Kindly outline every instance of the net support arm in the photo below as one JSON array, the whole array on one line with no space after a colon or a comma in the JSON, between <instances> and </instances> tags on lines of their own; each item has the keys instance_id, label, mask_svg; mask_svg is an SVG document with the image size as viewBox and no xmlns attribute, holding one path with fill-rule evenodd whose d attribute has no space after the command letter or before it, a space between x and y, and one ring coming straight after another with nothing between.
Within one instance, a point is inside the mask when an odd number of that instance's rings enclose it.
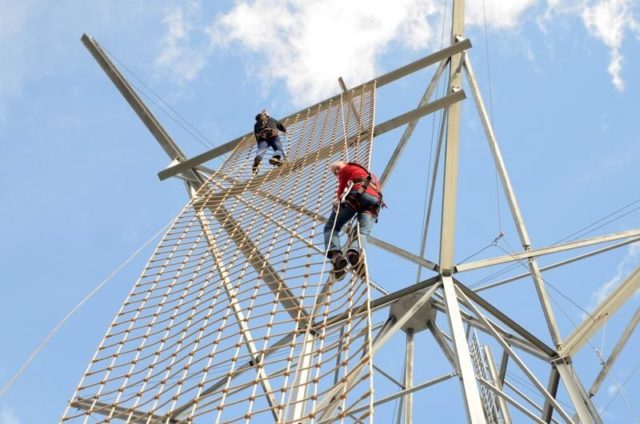
<instances>
[{"instance_id":1,"label":"net support arm","mask_svg":"<svg viewBox=\"0 0 640 424\"><path fill-rule=\"evenodd\" d=\"M618 356L626 344L628 340L640 321L640 306L636 311L633 317L625 329L622 335L614 347L609 357L603 365L601 370L594 381L588 393L590 397L593 397L598 391L602 383L608 374Z\"/></svg>"},{"instance_id":2,"label":"net support arm","mask_svg":"<svg viewBox=\"0 0 640 424\"><path fill-rule=\"evenodd\" d=\"M211 207L209 208L222 227L226 230L237 246L240 251L245 255L248 261L273 293L278 297L279 301L293 319L298 319L299 310L304 324L309 322L309 315L300 303L298 299L260 251L260 250L232 216L221 204L217 207Z\"/></svg>"},{"instance_id":3,"label":"net support arm","mask_svg":"<svg viewBox=\"0 0 640 424\"><path fill-rule=\"evenodd\" d=\"M625 231L567 243L560 245L537 249L533 249L518 253L511 254L493 258L466 263L462 263L455 266L455 272L461 272L468 271L515 261L534 258L540 256L546 255L589 246L623 239L636 238L640 235L640 229Z\"/></svg>"},{"instance_id":4,"label":"net support arm","mask_svg":"<svg viewBox=\"0 0 640 424\"><path fill-rule=\"evenodd\" d=\"M85 399L79 398L71 402L70 406L79 410L84 410L88 413L94 413L106 416L116 420L120 419L132 423L147 423L151 422L173 424L179 422L170 418L165 420L165 417L157 415L111 404L100 402L94 399Z\"/></svg>"},{"instance_id":5,"label":"net support arm","mask_svg":"<svg viewBox=\"0 0 640 424\"><path fill-rule=\"evenodd\" d=\"M168 156L174 165L184 160L185 156L180 149L124 77L110 60L107 55L97 42L91 37L84 33L81 38L82 42L92 55L115 86L157 141ZM184 174L184 178L191 181L202 182L202 180L196 171L192 167L188 167L181 170L180 173Z\"/></svg>"},{"instance_id":6,"label":"net support arm","mask_svg":"<svg viewBox=\"0 0 640 424\"><path fill-rule=\"evenodd\" d=\"M252 190L262 185L264 181L267 181L273 178L272 174L275 172L281 177L325 157L337 148L340 149L344 144L344 140L339 140L334 143L314 151L310 152L304 156L290 162L286 162L276 170L269 171L244 182L240 182L208 199L207 203L215 202L248 189ZM423 106L396 117L376 126L373 132L373 137L392 130L417 118L447 107L448 107L463 100L467 97L462 89L449 95ZM368 131L358 134L347 141L348 144L352 144L361 138L366 137L371 134Z\"/></svg>"},{"instance_id":7,"label":"net support arm","mask_svg":"<svg viewBox=\"0 0 640 424\"><path fill-rule=\"evenodd\" d=\"M324 101L310 107L309 109L314 109L320 112L334 102L339 100L341 95L349 94L362 88L362 87L375 81L378 88L448 58L455 54L465 51L471 47L471 43L467 38L442 50L427 56L412 63L366 82ZM254 133L249 133L228 142L180 163L165 169L158 173L160 180L163 180L178 174L186 169L194 168L208 161L227 153L231 151L247 137L252 137ZM295 118L300 112L296 112L280 120L286 125L288 121Z\"/></svg>"},{"instance_id":8,"label":"net support arm","mask_svg":"<svg viewBox=\"0 0 640 424\"><path fill-rule=\"evenodd\" d=\"M503 189L508 202L514 223L517 229L521 244L524 250L530 250L531 242L522 213L510 180L496 137L477 83L476 77L468 57L464 52L463 68L466 72L468 82L471 88L475 104L480 116L494 160L496 169L500 177ZM560 343L561 337L559 333L557 322L551 304L547 290L536 259L530 259L528 265L532 278L551 338L556 346Z\"/></svg>"},{"instance_id":9,"label":"net support arm","mask_svg":"<svg viewBox=\"0 0 640 424\"><path fill-rule=\"evenodd\" d=\"M558 352L561 357L573 355L595 334L611 315L615 314L618 310L640 287L640 267L638 267L629 277L598 305L594 311L580 324L576 330L565 339Z\"/></svg>"},{"instance_id":10,"label":"net support arm","mask_svg":"<svg viewBox=\"0 0 640 424\"><path fill-rule=\"evenodd\" d=\"M249 327L247 324L248 320L237 300L237 289L233 287L229 274L224 264L221 259L221 255L214 237L203 213L199 211L198 216L201 225L204 230L211 253L219 273L221 277L221 281L227 295L238 325L246 346L252 357L260 360L263 353L256 347L254 340ZM256 367L256 371L275 420L279 419L276 408L277 402L273 395L273 391L267 374L262 366L258 364Z\"/></svg>"}]
</instances>

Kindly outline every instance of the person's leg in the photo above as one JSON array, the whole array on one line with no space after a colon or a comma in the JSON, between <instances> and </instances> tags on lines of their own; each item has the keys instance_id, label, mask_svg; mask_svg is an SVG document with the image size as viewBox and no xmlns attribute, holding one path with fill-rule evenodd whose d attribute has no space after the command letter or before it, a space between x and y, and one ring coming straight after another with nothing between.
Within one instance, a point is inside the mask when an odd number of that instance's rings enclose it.
<instances>
[{"instance_id":1,"label":"person's leg","mask_svg":"<svg viewBox=\"0 0 640 424\"><path fill-rule=\"evenodd\" d=\"M278 156L282 159L284 160L285 159L285 155L280 136L276 136L272 143L274 151L274 156Z\"/></svg>"},{"instance_id":2,"label":"person's leg","mask_svg":"<svg viewBox=\"0 0 640 424\"><path fill-rule=\"evenodd\" d=\"M273 157L268 161L273 165L281 165L284 158L284 152L281 141L279 135L269 141L269 145L274 151Z\"/></svg>"},{"instance_id":3,"label":"person's leg","mask_svg":"<svg viewBox=\"0 0 640 424\"><path fill-rule=\"evenodd\" d=\"M376 217L370 213L364 212L358 212L358 218L359 238L357 233L352 238L347 250L347 258L352 265L355 265L359 260L361 250L365 248L367 237L371 232L376 221ZM365 211L374 207L378 204L378 199L374 196L364 193L359 200L360 210Z\"/></svg>"},{"instance_id":4,"label":"person's leg","mask_svg":"<svg viewBox=\"0 0 640 424\"><path fill-rule=\"evenodd\" d=\"M325 251L327 252L327 256L331 259L334 253L341 252L339 233L343 226L355 215L356 211L351 206L342 204L337 212L333 210L324 228L324 233Z\"/></svg>"},{"instance_id":5,"label":"person's leg","mask_svg":"<svg viewBox=\"0 0 640 424\"><path fill-rule=\"evenodd\" d=\"M257 150L252 169L254 173L256 172L264 154L268 148L269 146L268 142L265 140L259 140L257 143Z\"/></svg>"}]
</instances>

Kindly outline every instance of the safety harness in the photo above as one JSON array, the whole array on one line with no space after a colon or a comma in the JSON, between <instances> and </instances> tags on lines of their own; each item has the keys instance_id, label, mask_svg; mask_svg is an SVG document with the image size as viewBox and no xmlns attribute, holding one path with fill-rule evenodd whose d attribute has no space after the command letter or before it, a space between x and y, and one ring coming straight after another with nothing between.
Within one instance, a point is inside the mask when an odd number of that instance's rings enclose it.
<instances>
[{"instance_id":1,"label":"safety harness","mask_svg":"<svg viewBox=\"0 0 640 424\"><path fill-rule=\"evenodd\" d=\"M353 162L348 162L347 165L352 165L358 167L366 172L367 176L350 180L345 191L344 201L357 211L372 214L377 220L380 209L387 206L384 202L382 193L375 182L373 181L372 176L368 169L357 163ZM378 202L374 205L366 208L366 209L361 206L361 198L368 188L372 188L377 193ZM351 190L351 188L359 184L360 188L356 190Z\"/></svg>"},{"instance_id":2,"label":"safety harness","mask_svg":"<svg viewBox=\"0 0 640 424\"><path fill-rule=\"evenodd\" d=\"M266 127L264 128L258 132L258 138L263 139L269 140L278 136L278 130L270 127Z\"/></svg>"}]
</instances>

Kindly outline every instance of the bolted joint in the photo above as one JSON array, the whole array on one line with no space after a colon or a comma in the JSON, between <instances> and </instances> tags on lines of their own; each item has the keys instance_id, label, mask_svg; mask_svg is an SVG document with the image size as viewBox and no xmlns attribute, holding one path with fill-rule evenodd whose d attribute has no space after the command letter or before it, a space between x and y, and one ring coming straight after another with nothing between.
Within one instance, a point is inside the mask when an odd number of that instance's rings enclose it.
<instances>
[{"instance_id":1,"label":"bolted joint","mask_svg":"<svg viewBox=\"0 0 640 424\"><path fill-rule=\"evenodd\" d=\"M453 275L453 268L441 268L439 271L442 276L449 277Z\"/></svg>"}]
</instances>

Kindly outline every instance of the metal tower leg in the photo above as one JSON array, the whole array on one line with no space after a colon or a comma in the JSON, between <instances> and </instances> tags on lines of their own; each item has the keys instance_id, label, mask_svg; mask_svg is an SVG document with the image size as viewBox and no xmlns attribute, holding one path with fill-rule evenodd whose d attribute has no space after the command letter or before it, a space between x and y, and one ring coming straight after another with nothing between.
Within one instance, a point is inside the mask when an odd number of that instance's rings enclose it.
<instances>
[{"instance_id":1,"label":"metal tower leg","mask_svg":"<svg viewBox=\"0 0 640 424\"><path fill-rule=\"evenodd\" d=\"M411 389L413 385L414 350L414 331L410 328L406 330L406 345L405 368L405 374L404 383L405 389ZM404 397L404 420L405 424L413 424L413 419L412 413L413 411L413 393L411 392Z\"/></svg>"}]
</instances>

